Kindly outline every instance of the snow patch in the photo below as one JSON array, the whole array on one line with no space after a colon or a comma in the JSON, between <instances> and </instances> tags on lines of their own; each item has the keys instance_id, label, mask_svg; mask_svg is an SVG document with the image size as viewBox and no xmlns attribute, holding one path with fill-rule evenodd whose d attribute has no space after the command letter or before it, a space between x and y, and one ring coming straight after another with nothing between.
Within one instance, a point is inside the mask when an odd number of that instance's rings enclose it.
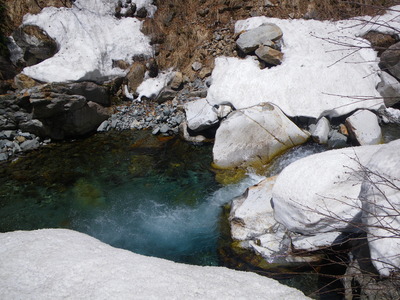
<instances>
[{"instance_id":1,"label":"snow patch","mask_svg":"<svg viewBox=\"0 0 400 300\"><path fill-rule=\"evenodd\" d=\"M300 291L283 285L272 279L248 272L242 272L219 267L203 267L180 264L157 258L143 256L124 250L114 248L84 234L69 230L59 229L47 229L28 232L23 231L4 233L0 233L0 299L52 299L56 298L87 299L225 299L265 299L267 294L269 299L308 299Z\"/></svg>"},{"instance_id":2,"label":"snow patch","mask_svg":"<svg viewBox=\"0 0 400 300\"><path fill-rule=\"evenodd\" d=\"M164 87L167 86L172 79L174 75L174 71L173 73L172 70L168 70L164 72L160 72L157 77L153 78L148 78L142 82L136 90L137 93L139 94L138 99L140 99L144 97L151 99L155 99Z\"/></svg>"},{"instance_id":3,"label":"snow patch","mask_svg":"<svg viewBox=\"0 0 400 300\"><path fill-rule=\"evenodd\" d=\"M378 109L384 105L375 87L380 82L378 60L376 52L369 47L369 42L359 37L370 30L390 32L400 28L400 15L395 11L399 6L384 16L375 17L369 25L364 22L367 18L355 19L335 22L310 20L285 20L263 17L256 17L236 22L235 29L236 33L255 28L265 23L273 23L279 26L283 32L283 48L284 58L281 65L268 69L260 69L258 61L253 57L248 57L244 59L224 57L217 58L215 68L212 74L212 84L208 92L207 100L212 104L219 104L225 102L230 102L238 109L254 106L262 102L271 102L277 105L289 116L304 116L318 118L324 115L334 117L346 114L359 108ZM374 23L384 24L384 26L374 25Z\"/></svg>"},{"instance_id":4,"label":"snow patch","mask_svg":"<svg viewBox=\"0 0 400 300\"><path fill-rule=\"evenodd\" d=\"M56 41L60 50L52 57L36 65L24 69L23 73L37 80L45 82L62 82L86 80L101 81L117 76L124 76L127 71L113 67L113 60L124 60L131 64L133 56L143 55L149 57L153 54L150 44L150 39L141 32L142 22L134 18L124 18L119 20L112 16L117 1L105 0L75 1L73 8L58 8L50 7L44 8L39 15L25 15L22 25L36 25L46 31L48 35Z\"/></svg>"}]
</instances>

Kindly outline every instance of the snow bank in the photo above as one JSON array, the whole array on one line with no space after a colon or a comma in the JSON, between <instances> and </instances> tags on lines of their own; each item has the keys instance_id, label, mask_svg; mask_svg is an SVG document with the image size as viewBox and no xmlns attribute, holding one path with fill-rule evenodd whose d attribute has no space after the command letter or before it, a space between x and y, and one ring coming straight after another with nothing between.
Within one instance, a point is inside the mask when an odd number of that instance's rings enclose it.
<instances>
[{"instance_id":1,"label":"snow bank","mask_svg":"<svg viewBox=\"0 0 400 300\"><path fill-rule=\"evenodd\" d=\"M304 116L318 118L322 115L327 115L332 117L346 114L358 108L377 109L383 105L383 101L380 96L375 87L380 81L377 54L369 47L369 42L358 37L372 29L376 30L391 31L390 26L400 29L400 15L394 11L373 21L386 25L380 27L372 25L366 25L357 20L351 20L335 22L308 20L285 20L263 17L256 17L238 21L235 28L236 32L255 28L266 22L277 24L282 30L284 44L282 50L284 54L283 64L269 69L260 69L258 62L254 57L243 59L223 57L216 58L216 66L212 74L212 83L207 98L210 103L215 104L230 102L238 109L255 105L261 102L271 102L277 105L289 116Z\"/></svg>"},{"instance_id":2,"label":"snow bank","mask_svg":"<svg viewBox=\"0 0 400 300\"><path fill-rule=\"evenodd\" d=\"M23 25L36 25L45 30L59 45L59 51L52 57L36 65L24 69L23 73L37 80L48 82L63 82L85 80L101 81L114 76L124 76L126 71L113 66L113 60L124 60L132 63L132 57L138 55L152 56L152 50L148 39L141 31L142 22L134 18L124 18L119 20L112 16L117 0L82 0L75 2L73 8L58 8L50 7L44 8L39 15L25 15Z\"/></svg>"},{"instance_id":3,"label":"snow bank","mask_svg":"<svg viewBox=\"0 0 400 300\"><path fill-rule=\"evenodd\" d=\"M124 250L114 248L84 234L68 230L58 229L48 229L28 232L0 233L0 299L59 299L63 298L74 299L294 299L308 299L300 291L282 285L276 281L253 273L240 272L219 267L203 267L180 264L161 259L143 256Z\"/></svg>"}]
</instances>

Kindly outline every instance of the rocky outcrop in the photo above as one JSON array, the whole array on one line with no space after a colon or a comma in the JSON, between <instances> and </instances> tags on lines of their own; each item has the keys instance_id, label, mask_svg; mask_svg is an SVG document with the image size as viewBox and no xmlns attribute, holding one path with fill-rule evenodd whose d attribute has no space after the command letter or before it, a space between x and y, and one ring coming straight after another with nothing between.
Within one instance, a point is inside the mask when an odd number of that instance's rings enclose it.
<instances>
[{"instance_id":1,"label":"rocky outcrop","mask_svg":"<svg viewBox=\"0 0 400 300\"><path fill-rule=\"evenodd\" d=\"M367 110L359 110L352 115L346 119L346 126L354 142L360 145L373 145L378 144L382 142L382 133L379 124L377 116L373 113Z\"/></svg>"},{"instance_id":2,"label":"rocky outcrop","mask_svg":"<svg viewBox=\"0 0 400 300\"><path fill-rule=\"evenodd\" d=\"M304 143L308 139L309 135L303 131L287 118L277 106L269 103L264 103L247 109L237 110L231 113L221 124L216 133L215 142L213 149L213 157L215 166L219 168L231 168L243 165L251 165L264 164L285 150L297 145Z\"/></svg>"}]
</instances>

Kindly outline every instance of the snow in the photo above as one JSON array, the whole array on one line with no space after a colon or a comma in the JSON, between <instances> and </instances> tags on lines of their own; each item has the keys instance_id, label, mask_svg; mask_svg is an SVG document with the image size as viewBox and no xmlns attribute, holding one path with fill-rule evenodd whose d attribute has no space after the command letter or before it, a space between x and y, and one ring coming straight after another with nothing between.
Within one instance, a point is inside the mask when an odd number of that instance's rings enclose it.
<instances>
[{"instance_id":1,"label":"snow","mask_svg":"<svg viewBox=\"0 0 400 300\"><path fill-rule=\"evenodd\" d=\"M361 213L361 202L358 198L361 188L361 172L358 171L361 165L365 166L380 148L381 144L372 146L363 146L329 151L312 155L296 161L285 168L279 175L273 188L272 194L275 219L291 231L308 235L314 235L325 232L344 231L355 231L348 223L355 220L356 216Z\"/></svg>"},{"instance_id":2,"label":"snow","mask_svg":"<svg viewBox=\"0 0 400 300\"><path fill-rule=\"evenodd\" d=\"M84 234L69 230L59 229L46 229L34 231L0 233L0 299L7 299L194 299L308 299L299 291L281 284L274 280L248 272L242 272L219 267L203 267L180 264L157 258L143 256L124 250L114 248Z\"/></svg>"},{"instance_id":3,"label":"snow","mask_svg":"<svg viewBox=\"0 0 400 300\"><path fill-rule=\"evenodd\" d=\"M363 221L366 226L370 252L372 262L381 275L388 276L392 271L397 272L400 266L400 242L399 238L400 226L400 216L398 208L400 205L400 155L399 151L400 143L399 139L383 146L373 157L370 162L366 165L367 171L366 177L362 185L359 197L363 202Z\"/></svg>"},{"instance_id":4,"label":"snow","mask_svg":"<svg viewBox=\"0 0 400 300\"><path fill-rule=\"evenodd\" d=\"M368 42L358 37L372 29L393 32L390 27L400 29L400 16L394 10L376 20L372 20L386 25L380 27L376 25L366 25L357 19L336 22L309 20L285 20L263 17L256 17L236 22L235 31L239 32L257 27L264 23L273 23L279 26L283 32L283 49L284 57L281 65L268 69L260 69L258 61L253 57L242 59L230 57L220 57L216 59L216 65L212 75L212 82L207 99L212 104L230 102L238 109L249 107L262 102L271 102L277 105L289 116L304 116L318 118L324 115L332 117L343 115L351 112L359 108L377 109L383 106L383 101L374 87L380 82L377 54L370 48Z\"/></svg>"},{"instance_id":5,"label":"snow","mask_svg":"<svg viewBox=\"0 0 400 300\"><path fill-rule=\"evenodd\" d=\"M165 86L167 86L172 79L174 75L174 74L171 69L166 71L162 72L160 72L155 78L151 78L146 75L147 77L138 87L135 91L139 94L138 99L140 99L143 97L150 98L148 99L153 99L157 97L157 96Z\"/></svg>"},{"instance_id":6,"label":"snow","mask_svg":"<svg viewBox=\"0 0 400 300\"><path fill-rule=\"evenodd\" d=\"M102 81L116 76L124 76L127 71L117 68L113 68L113 60L123 60L132 63L132 56L143 55L148 57L152 56L152 49L149 43L150 39L141 32L142 22L134 18L124 18L119 20L111 15L117 1L105 0L82 0L76 2L72 8L58 8L50 7L44 8L39 15L25 15L23 25L36 25L45 30L49 36L56 40L60 50L52 57L36 65L24 69L23 73L37 80L45 82L62 82L86 80Z\"/></svg>"}]
</instances>

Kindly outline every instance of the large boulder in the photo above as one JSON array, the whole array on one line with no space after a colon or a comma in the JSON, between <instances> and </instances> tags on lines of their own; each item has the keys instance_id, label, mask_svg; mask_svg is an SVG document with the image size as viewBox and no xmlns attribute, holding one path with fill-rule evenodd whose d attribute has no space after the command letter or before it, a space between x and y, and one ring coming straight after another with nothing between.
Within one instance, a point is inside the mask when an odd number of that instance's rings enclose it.
<instances>
[{"instance_id":1,"label":"large boulder","mask_svg":"<svg viewBox=\"0 0 400 300\"><path fill-rule=\"evenodd\" d=\"M371 257L372 262L381 275L389 276L392 271L398 271L400 267L400 215L399 211L400 203L400 140L397 140L382 146L380 149L365 166L364 172L365 176L359 196L362 201L363 213L362 218L363 222L366 226Z\"/></svg>"},{"instance_id":2,"label":"large boulder","mask_svg":"<svg viewBox=\"0 0 400 300\"><path fill-rule=\"evenodd\" d=\"M146 67L144 63L140 62L134 62L131 67L126 77L127 84L131 92L135 93L140 84L143 82L146 70Z\"/></svg>"},{"instance_id":3,"label":"large boulder","mask_svg":"<svg viewBox=\"0 0 400 300\"><path fill-rule=\"evenodd\" d=\"M318 143L323 144L327 144L330 130L330 123L328 119L324 117L319 120L311 132L313 140Z\"/></svg>"},{"instance_id":4,"label":"large boulder","mask_svg":"<svg viewBox=\"0 0 400 300\"><path fill-rule=\"evenodd\" d=\"M360 145L373 145L378 144L382 142L382 132L378 120L378 118L375 114L368 110L359 110L352 115L346 119L346 126L353 141Z\"/></svg>"},{"instance_id":5,"label":"large boulder","mask_svg":"<svg viewBox=\"0 0 400 300\"><path fill-rule=\"evenodd\" d=\"M263 164L269 161L277 155L290 148L308 141L309 134L303 131L287 118L277 106L269 103L264 103L247 109L237 110L231 113L221 124L216 133L215 142L213 149L214 165L219 168L231 168L243 165L252 165Z\"/></svg>"},{"instance_id":6,"label":"large boulder","mask_svg":"<svg viewBox=\"0 0 400 300\"><path fill-rule=\"evenodd\" d=\"M327 232L353 232L360 223L361 203L358 198L361 188L362 172L359 167L367 164L372 157L380 149L382 145L366 146L333 150L309 156L293 163L284 169L278 177L273 189L274 218L291 231L309 235L315 235Z\"/></svg>"},{"instance_id":7,"label":"large boulder","mask_svg":"<svg viewBox=\"0 0 400 300\"><path fill-rule=\"evenodd\" d=\"M255 50L260 46L271 41L275 41L281 39L283 35L282 31L277 25L270 23L265 23L258 27L244 32L240 35L236 42L236 43L240 50L247 54Z\"/></svg>"},{"instance_id":8,"label":"large boulder","mask_svg":"<svg viewBox=\"0 0 400 300\"><path fill-rule=\"evenodd\" d=\"M162 299L191 299L244 298L263 299L267 296L272 299L286 299L290 300L307 299L300 291L283 285L272 279L252 273L236 271L220 267L204 267L181 264L162 259L144 256L112 247L84 234L69 230L59 229L47 229L30 232L22 231L4 233L0 233L0 264L2 268L0 275L0 299L52 299L56 298L97 299Z\"/></svg>"},{"instance_id":9,"label":"large boulder","mask_svg":"<svg viewBox=\"0 0 400 300\"><path fill-rule=\"evenodd\" d=\"M397 43L391 46L386 50L382 53L380 63L382 69L389 72L395 77L399 80L400 80L400 42L397 42Z\"/></svg>"},{"instance_id":10,"label":"large boulder","mask_svg":"<svg viewBox=\"0 0 400 300\"><path fill-rule=\"evenodd\" d=\"M399 102L400 102L400 83L397 79L386 72L382 72L380 76L381 78L381 82L377 85L377 89L381 95L384 99L384 102L386 107L390 107L394 105Z\"/></svg>"}]
</instances>

